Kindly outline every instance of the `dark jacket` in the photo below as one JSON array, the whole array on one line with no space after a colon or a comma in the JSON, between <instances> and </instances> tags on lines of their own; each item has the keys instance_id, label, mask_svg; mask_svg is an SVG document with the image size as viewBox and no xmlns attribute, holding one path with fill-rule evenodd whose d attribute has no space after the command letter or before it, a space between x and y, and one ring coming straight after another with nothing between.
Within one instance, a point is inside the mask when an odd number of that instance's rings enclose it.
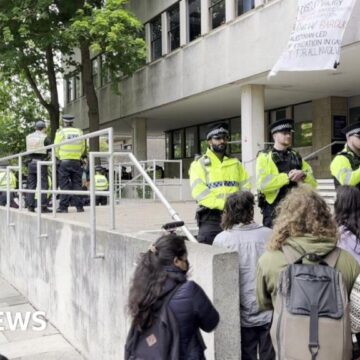
<instances>
[{"instance_id":1,"label":"dark jacket","mask_svg":"<svg viewBox=\"0 0 360 360\"><path fill-rule=\"evenodd\" d=\"M170 291L180 282L184 282L172 297L169 303L170 308L178 321L180 340L180 353L179 360L201 360L205 359L204 354L204 346L201 337L198 336L200 329L206 332L210 332L215 329L219 321L219 314L201 287L193 281L187 281L185 275L179 270L173 267L169 270L175 274L174 278L169 278L166 282L164 288L164 293Z\"/></svg>"}]
</instances>

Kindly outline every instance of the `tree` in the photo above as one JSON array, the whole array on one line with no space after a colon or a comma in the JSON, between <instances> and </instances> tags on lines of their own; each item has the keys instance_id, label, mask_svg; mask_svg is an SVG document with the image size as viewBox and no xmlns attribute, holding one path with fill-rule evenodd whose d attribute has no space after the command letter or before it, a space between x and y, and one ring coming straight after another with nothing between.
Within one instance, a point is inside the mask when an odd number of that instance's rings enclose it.
<instances>
[{"instance_id":1,"label":"tree","mask_svg":"<svg viewBox=\"0 0 360 360\"><path fill-rule=\"evenodd\" d=\"M61 39L61 35L63 31L63 25L59 20L58 11L51 0L13 0L8 2L1 2L0 9L0 71L9 77L18 75L27 80L38 100L48 113L51 126L51 135L53 139L59 124L59 115L60 111L57 88L56 73L61 71L58 55L60 51L66 52L71 51Z\"/></svg>"},{"instance_id":2,"label":"tree","mask_svg":"<svg viewBox=\"0 0 360 360\"><path fill-rule=\"evenodd\" d=\"M6 156L26 151L26 135L34 131L34 124L37 120L46 118L45 109L40 105L32 90L26 80L18 77L6 78L0 75L0 130L0 157Z\"/></svg>"},{"instance_id":3,"label":"tree","mask_svg":"<svg viewBox=\"0 0 360 360\"><path fill-rule=\"evenodd\" d=\"M100 0L76 0L74 2L76 9L76 15L72 18L70 26L66 29L65 34L69 44L80 49L81 57L81 61L78 65L81 69L83 87L88 107L89 127L89 131L92 132L99 130L99 105L92 75L92 69L91 54L104 54L105 62L105 69L108 70L112 80L116 83L125 75L130 75L142 65L143 65L146 57L145 42L141 36L143 28L142 25L125 7L127 0L108 0L104 1ZM99 149L98 141L95 139L89 143L91 148L96 151ZM69 5L67 9L69 12Z\"/></svg>"},{"instance_id":4,"label":"tree","mask_svg":"<svg viewBox=\"0 0 360 360\"><path fill-rule=\"evenodd\" d=\"M83 87L89 110L89 131L93 132L99 129L99 113L98 100L93 81L91 55L101 53L106 55L106 65L115 83L122 75L131 75L143 62L145 58L145 41L141 38L142 24L125 9L126 0L74 0L70 1L58 0L13 0L0 3L0 71L10 76L20 75L26 78L36 96L41 104L48 112L51 125L51 135L53 139L59 124L59 106L56 79L56 73L64 71L60 64L59 54L62 54L63 65L75 65L81 69ZM79 48L81 55L80 62L73 58L74 48ZM98 150L98 141L90 143L93 150Z\"/></svg>"}]
</instances>

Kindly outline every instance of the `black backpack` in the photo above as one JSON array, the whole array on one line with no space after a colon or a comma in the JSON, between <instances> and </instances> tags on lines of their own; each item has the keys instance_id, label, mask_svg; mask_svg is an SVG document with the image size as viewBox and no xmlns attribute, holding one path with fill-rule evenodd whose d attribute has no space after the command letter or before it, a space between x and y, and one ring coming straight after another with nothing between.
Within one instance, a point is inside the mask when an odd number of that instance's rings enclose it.
<instances>
[{"instance_id":1,"label":"black backpack","mask_svg":"<svg viewBox=\"0 0 360 360\"><path fill-rule=\"evenodd\" d=\"M182 284L181 283L166 295L160 308L154 315L154 319L152 324L149 328L142 332L141 332L132 324L128 334L125 346L125 360L179 360L179 333L177 320L168 305L172 297Z\"/></svg>"}]
</instances>

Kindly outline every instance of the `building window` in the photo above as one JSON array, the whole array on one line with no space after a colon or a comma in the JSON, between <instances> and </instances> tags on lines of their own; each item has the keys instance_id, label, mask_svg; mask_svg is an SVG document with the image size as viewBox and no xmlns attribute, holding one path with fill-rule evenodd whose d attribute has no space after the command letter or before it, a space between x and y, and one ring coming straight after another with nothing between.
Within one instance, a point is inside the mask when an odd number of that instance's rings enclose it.
<instances>
[{"instance_id":1,"label":"building window","mask_svg":"<svg viewBox=\"0 0 360 360\"><path fill-rule=\"evenodd\" d=\"M183 130L181 129L182 130L177 130L173 132L173 158L175 159L179 159L183 158L183 150L182 152L183 146L182 147L183 141Z\"/></svg>"},{"instance_id":2,"label":"building window","mask_svg":"<svg viewBox=\"0 0 360 360\"><path fill-rule=\"evenodd\" d=\"M191 127L185 129L185 157L187 158L194 157L194 156L197 152L197 127Z\"/></svg>"},{"instance_id":3,"label":"building window","mask_svg":"<svg viewBox=\"0 0 360 360\"><path fill-rule=\"evenodd\" d=\"M73 101L74 99L74 78L75 77L71 76L66 79L66 95L67 103L69 103Z\"/></svg>"},{"instance_id":4,"label":"building window","mask_svg":"<svg viewBox=\"0 0 360 360\"><path fill-rule=\"evenodd\" d=\"M209 130L209 126L208 124L204 124L199 127L199 134L200 150L200 154L204 154L207 150L208 146L208 142L207 141L206 136Z\"/></svg>"},{"instance_id":5,"label":"building window","mask_svg":"<svg viewBox=\"0 0 360 360\"><path fill-rule=\"evenodd\" d=\"M95 89L99 87L100 83L99 82L99 58L97 57L93 59L92 60L92 76Z\"/></svg>"},{"instance_id":6,"label":"building window","mask_svg":"<svg viewBox=\"0 0 360 360\"><path fill-rule=\"evenodd\" d=\"M192 41L201 35L201 0L189 0L188 5L188 11L189 17L188 21L189 27L189 41Z\"/></svg>"},{"instance_id":7,"label":"building window","mask_svg":"<svg viewBox=\"0 0 360 360\"><path fill-rule=\"evenodd\" d=\"M312 115L312 103L311 102L307 103L301 104L294 106L294 123L295 127L294 140L294 147L303 147L312 145L313 124Z\"/></svg>"},{"instance_id":8,"label":"building window","mask_svg":"<svg viewBox=\"0 0 360 360\"><path fill-rule=\"evenodd\" d=\"M161 36L162 32L161 19L161 15L152 20L150 24L151 32L151 60L155 60L161 57L162 55L162 40Z\"/></svg>"},{"instance_id":9,"label":"building window","mask_svg":"<svg viewBox=\"0 0 360 360\"><path fill-rule=\"evenodd\" d=\"M104 54L103 53L100 57L100 66L101 82L101 86L103 86L110 82L110 75L109 70L106 63L106 55Z\"/></svg>"},{"instance_id":10,"label":"building window","mask_svg":"<svg viewBox=\"0 0 360 360\"><path fill-rule=\"evenodd\" d=\"M225 23L225 0L210 0L210 5L209 10L210 18L211 28L214 29L221 25Z\"/></svg>"},{"instance_id":11,"label":"building window","mask_svg":"<svg viewBox=\"0 0 360 360\"><path fill-rule=\"evenodd\" d=\"M178 2L175 6L168 10L167 15L168 13L168 28L169 26L168 36L169 50L172 51L180 46L180 25L179 8L179 4Z\"/></svg>"},{"instance_id":12,"label":"building window","mask_svg":"<svg viewBox=\"0 0 360 360\"><path fill-rule=\"evenodd\" d=\"M237 14L238 16L243 14L253 9L255 5L254 4L254 0L237 0Z\"/></svg>"},{"instance_id":13,"label":"building window","mask_svg":"<svg viewBox=\"0 0 360 360\"><path fill-rule=\"evenodd\" d=\"M231 120L230 132L231 136L231 141L236 141L239 143L231 144L230 145L230 152L233 153L237 153L241 154L241 142L240 144L241 138L241 117L232 119Z\"/></svg>"},{"instance_id":14,"label":"building window","mask_svg":"<svg viewBox=\"0 0 360 360\"><path fill-rule=\"evenodd\" d=\"M165 135L165 155L166 159L170 159L172 158L171 149L171 132L166 132Z\"/></svg>"},{"instance_id":15,"label":"building window","mask_svg":"<svg viewBox=\"0 0 360 360\"><path fill-rule=\"evenodd\" d=\"M82 95L82 86L80 74L79 72L75 74L73 78L74 78L74 98L77 99L81 97Z\"/></svg>"}]
</instances>

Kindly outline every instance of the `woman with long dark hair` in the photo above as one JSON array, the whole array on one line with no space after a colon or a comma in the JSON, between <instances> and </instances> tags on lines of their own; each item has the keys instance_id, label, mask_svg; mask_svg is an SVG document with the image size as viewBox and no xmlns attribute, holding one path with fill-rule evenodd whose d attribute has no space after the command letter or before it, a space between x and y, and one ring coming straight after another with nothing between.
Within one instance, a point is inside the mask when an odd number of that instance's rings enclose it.
<instances>
[{"instance_id":1,"label":"woman with long dark hair","mask_svg":"<svg viewBox=\"0 0 360 360\"><path fill-rule=\"evenodd\" d=\"M338 246L351 253L360 264L360 192L358 188L350 186L341 186L337 188L337 195L334 208L335 210L335 218L338 225L339 226L340 238L338 242Z\"/></svg>"},{"instance_id":2,"label":"woman with long dark hair","mask_svg":"<svg viewBox=\"0 0 360 360\"><path fill-rule=\"evenodd\" d=\"M189 263L187 259L187 251L184 237L171 234L159 238L149 249L146 253L142 253L135 271L129 294L129 309L133 322L133 328L142 333L152 325L155 320L154 316L162 306L166 297L172 292L174 292L168 303L168 307L177 320L179 337L179 360L205 360L203 343L200 337L199 328L207 332L213 331L219 321L219 315L201 287L193 281L188 281L186 275L189 269Z\"/></svg>"}]
</instances>

